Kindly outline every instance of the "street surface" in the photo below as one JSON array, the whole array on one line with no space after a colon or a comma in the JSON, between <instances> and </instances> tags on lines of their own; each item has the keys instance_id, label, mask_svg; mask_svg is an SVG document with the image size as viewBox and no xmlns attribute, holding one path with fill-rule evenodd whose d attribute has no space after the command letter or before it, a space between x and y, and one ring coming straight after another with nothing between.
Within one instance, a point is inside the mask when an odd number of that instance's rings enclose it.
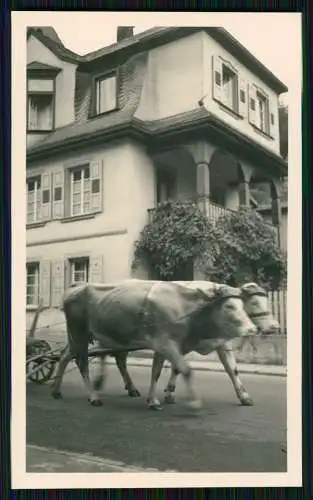
<instances>
[{"instance_id":1,"label":"street surface","mask_svg":"<svg viewBox=\"0 0 313 500\"><path fill-rule=\"evenodd\" d=\"M225 373L194 371L196 384L203 403L203 409L196 415L190 413L183 406L185 394L183 380L178 380L176 405L164 406L162 411L149 410L145 403L150 377L150 368L129 366L130 372L136 386L142 394L142 398L130 398L124 389L120 375L116 367L111 365L108 369L108 378L102 395L103 407L90 407L77 369L66 374L63 386L63 400L54 400L49 394L49 385L38 386L34 384L27 384L27 440L29 444L79 453L86 453L131 466L156 469L160 471L173 470L180 472L286 472L287 456L282 450L286 443L286 377L242 374L241 379L255 402L254 407L244 407L239 405L230 381ZM163 400L163 390L170 374L167 368L161 375L159 397Z\"/></svg>"}]
</instances>

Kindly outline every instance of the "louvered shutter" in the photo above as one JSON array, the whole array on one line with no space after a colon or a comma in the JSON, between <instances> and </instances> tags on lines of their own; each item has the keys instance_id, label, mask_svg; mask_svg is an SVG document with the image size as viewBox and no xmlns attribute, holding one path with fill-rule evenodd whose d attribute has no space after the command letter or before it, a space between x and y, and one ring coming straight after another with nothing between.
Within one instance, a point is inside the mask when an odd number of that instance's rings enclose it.
<instances>
[{"instance_id":1,"label":"louvered shutter","mask_svg":"<svg viewBox=\"0 0 313 500\"><path fill-rule=\"evenodd\" d=\"M213 64L213 79L212 77L213 85L213 98L219 101L223 100L222 99L222 63L221 59L217 56L213 56L212 61L213 61L212 66Z\"/></svg>"},{"instance_id":2,"label":"louvered shutter","mask_svg":"<svg viewBox=\"0 0 313 500\"><path fill-rule=\"evenodd\" d=\"M249 110L249 121L252 125L256 125L257 116L256 113L256 105L257 107L256 98L256 89L253 84L249 84Z\"/></svg>"},{"instance_id":3,"label":"louvered shutter","mask_svg":"<svg viewBox=\"0 0 313 500\"><path fill-rule=\"evenodd\" d=\"M102 255L94 255L90 257L89 266L89 280L87 280L91 283L102 283L103 281L103 259Z\"/></svg>"},{"instance_id":4,"label":"louvered shutter","mask_svg":"<svg viewBox=\"0 0 313 500\"><path fill-rule=\"evenodd\" d=\"M52 306L57 307L61 304L64 291L64 260L56 260L52 262Z\"/></svg>"},{"instance_id":5,"label":"louvered shutter","mask_svg":"<svg viewBox=\"0 0 313 500\"><path fill-rule=\"evenodd\" d=\"M53 218L62 218L64 215L64 171L60 169L60 171L53 173Z\"/></svg>"},{"instance_id":6,"label":"louvered shutter","mask_svg":"<svg viewBox=\"0 0 313 500\"><path fill-rule=\"evenodd\" d=\"M51 218L51 175L50 173L46 173L41 175L41 219L43 220L47 220Z\"/></svg>"},{"instance_id":7,"label":"louvered shutter","mask_svg":"<svg viewBox=\"0 0 313 500\"><path fill-rule=\"evenodd\" d=\"M240 115L244 118L246 118L248 114L247 92L247 83L245 78L241 77L239 77L238 87L239 91L238 100L238 111Z\"/></svg>"},{"instance_id":8,"label":"louvered shutter","mask_svg":"<svg viewBox=\"0 0 313 500\"><path fill-rule=\"evenodd\" d=\"M279 138L278 137L278 129L279 131L278 124L278 119L277 110L278 106L274 104L270 99L269 102L269 135L275 139Z\"/></svg>"},{"instance_id":9,"label":"louvered shutter","mask_svg":"<svg viewBox=\"0 0 313 500\"><path fill-rule=\"evenodd\" d=\"M49 307L50 305L51 287L51 283L50 262L48 261L42 261L40 264L40 298L42 301L43 306Z\"/></svg>"},{"instance_id":10,"label":"louvered shutter","mask_svg":"<svg viewBox=\"0 0 313 500\"><path fill-rule=\"evenodd\" d=\"M102 161L95 161L90 163L91 190L91 211L97 211L102 209L102 199L103 195L102 180Z\"/></svg>"}]
</instances>

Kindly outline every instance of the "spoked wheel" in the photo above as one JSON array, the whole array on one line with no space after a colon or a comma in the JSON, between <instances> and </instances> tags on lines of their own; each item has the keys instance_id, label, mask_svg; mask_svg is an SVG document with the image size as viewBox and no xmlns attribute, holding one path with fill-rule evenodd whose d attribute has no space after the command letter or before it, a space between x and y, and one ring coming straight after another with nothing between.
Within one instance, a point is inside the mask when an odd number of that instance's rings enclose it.
<instances>
[{"instance_id":1,"label":"spoked wheel","mask_svg":"<svg viewBox=\"0 0 313 500\"><path fill-rule=\"evenodd\" d=\"M53 359L49 359L49 355L45 356L45 353L51 352L51 347L47 341L43 340L35 340L31 346L27 346L27 351L26 371L27 379L33 382L38 384L42 384L50 380L54 373L56 365L56 361Z\"/></svg>"}]
</instances>

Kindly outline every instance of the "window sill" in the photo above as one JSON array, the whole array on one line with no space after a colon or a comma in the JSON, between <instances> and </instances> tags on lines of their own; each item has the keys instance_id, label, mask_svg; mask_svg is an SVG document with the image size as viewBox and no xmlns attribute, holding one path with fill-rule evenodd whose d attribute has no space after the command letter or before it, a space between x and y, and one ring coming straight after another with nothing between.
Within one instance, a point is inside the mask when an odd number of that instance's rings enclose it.
<instances>
[{"instance_id":1,"label":"window sill","mask_svg":"<svg viewBox=\"0 0 313 500\"><path fill-rule=\"evenodd\" d=\"M111 113L112 113L116 112L120 110L120 108L121 107L117 106L116 107L107 111L105 111L101 113L97 114L98 113L92 113L89 115L89 119L94 119L103 117Z\"/></svg>"},{"instance_id":2,"label":"window sill","mask_svg":"<svg viewBox=\"0 0 313 500\"><path fill-rule=\"evenodd\" d=\"M222 110L226 112L235 118L239 120L243 120L244 118L243 116L239 114L239 113L228 106L222 102L216 100L216 101L219 105L219 106Z\"/></svg>"},{"instance_id":3,"label":"window sill","mask_svg":"<svg viewBox=\"0 0 313 500\"><path fill-rule=\"evenodd\" d=\"M26 305L26 311L29 312L34 312L38 310L39 306L40 305Z\"/></svg>"},{"instance_id":4,"label":"window sill","mask_svg":"<svg viewBox=\"0 0 313 500\"><path fill-rule=\"evenodd\" d=\"M251 124L255 132L267 139L272 140L274 140L274 137L273 137L269 134L261 130L260 128L253 124Z\"/></svg>"},{"instance_id":5,"label":"window sill","mask_svg":"<svg viewBox=\"0 0 313 500\"><path fill-rule=\"evenodd\" d=\"M44 227L46 225L47 221L39 221L41 222L27 223L26 225L26 229L31 229L40 227Z\"/></svg>"},{"instance_id":6,"label":"window sill","mask_svg":"<svg viewBox=\"0 0 313 500\"><path fill-rule=\"evenodd\" d=\"M91 213L79 215L72 216L68 216L58 220L63 223L67 223L76 221L92 219L96 217L97 214L101 213L101 211L97 211Z\"/></svg>"},{"instance_id":7,"label":"window sill","mask_svg":"<svg viewBox=\"0 0 313 500\"><path fill-rule=\"evenodd\" d=\"M50 133L55 131L55 130L53 127L52 129L42 130L33 130L35 129L29 130L27 128L27 134L45 134Z\"/></svg>"}]
</instances>

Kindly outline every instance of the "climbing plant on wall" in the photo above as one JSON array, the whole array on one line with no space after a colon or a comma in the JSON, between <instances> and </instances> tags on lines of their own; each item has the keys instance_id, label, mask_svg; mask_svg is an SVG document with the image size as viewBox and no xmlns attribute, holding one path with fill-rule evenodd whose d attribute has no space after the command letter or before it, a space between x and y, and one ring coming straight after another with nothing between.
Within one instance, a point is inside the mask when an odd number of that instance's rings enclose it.
<instances>
[{"instance_id":1,"label":"climbing plant on wall","mask_svg":"<svg viewBox=\"0 0 313 500\"><path fill-rule=\"evenodd\" d=\"M175 279L178 270L182 268L192 260L205 277L213 281L235 285L248 281L256 281L267 288L276 289L283 285L286 278L286 256L277 245L274 229L254 210L244 208L221 217L215 223L204 215L195 202L189 201L168 201L160 204L155 210L152 218L142 231L135 247L133 267L136 267L141 261L145 261L152 270L162 279Z\"/></svg>"}]
</instances>

